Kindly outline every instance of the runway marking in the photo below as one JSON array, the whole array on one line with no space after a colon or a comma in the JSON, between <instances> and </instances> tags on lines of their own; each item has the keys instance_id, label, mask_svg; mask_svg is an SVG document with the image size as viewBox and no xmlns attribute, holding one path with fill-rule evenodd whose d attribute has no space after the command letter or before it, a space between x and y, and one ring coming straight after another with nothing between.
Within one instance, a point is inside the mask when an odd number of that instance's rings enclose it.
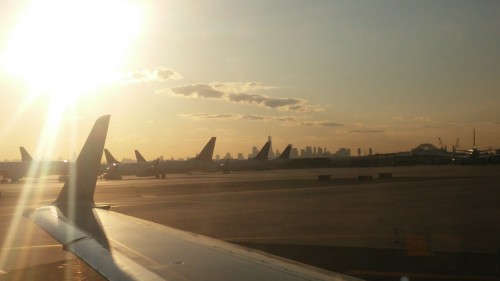
<instances>
[{"instance_id":1,"label":"runway marking","mask_svg":"<svg viewBox=\"0 0 500 281\"><path fill-rule=\"evenodd\" d=\"M425 237L421 235L410 235L406 236L406 241L407 255L410 256L431 256Z\"/></svg>"},{"instance_id":2,"label":"runway marking","mask_svg":"<svg viewBox=\"0 0 500 281\"><path fill-rule=\"evenodd\" d=\"M348 275L361 275L366 276L389 277L404 277L415 278L427 279L440 280L490 280L499 281L500 277L483 275L464 275L442 274L430 274L422 273L400 272L387 272L369 271L357 270L353 270L346 273Z\"/></svg>"}]
</instances>

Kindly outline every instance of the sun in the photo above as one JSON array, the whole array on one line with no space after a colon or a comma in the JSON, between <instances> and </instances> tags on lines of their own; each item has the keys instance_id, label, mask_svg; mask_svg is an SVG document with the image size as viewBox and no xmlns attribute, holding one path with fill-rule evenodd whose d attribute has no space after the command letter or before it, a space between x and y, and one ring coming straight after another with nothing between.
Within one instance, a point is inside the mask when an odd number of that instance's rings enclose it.
<instances>
[{"instance_id":1,"label":"sun","mask_svg":"<svg viewBox=\"0 0 500 281\"><path fill-rule=\"evenodd\" d=\"M143 12L139 4L129 1L108 0L104 1L88 0L77 1L57 0L34 0L29 3L16 29L12 33L8 44L1 56L0 60L4 70L25 80L29 87L38 94L56 98L72 98L76 96L91 92L112 81L119 75L120 68L125 64L130 47L140 30Z\"/></svg>"}]
</instances>

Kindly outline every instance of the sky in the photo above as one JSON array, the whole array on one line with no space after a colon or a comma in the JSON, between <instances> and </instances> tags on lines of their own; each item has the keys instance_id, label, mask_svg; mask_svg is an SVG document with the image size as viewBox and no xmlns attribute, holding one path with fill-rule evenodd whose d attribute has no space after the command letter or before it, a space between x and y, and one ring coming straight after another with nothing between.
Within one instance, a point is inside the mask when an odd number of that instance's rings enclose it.
<instances>
[{"instance_id":1,"label":"sky","mask_svg":"<svg viewBox=\"0 0 500 281\"><path fill-rule=\"evenodd\" d=\"M134 149L138 149L146 158L183 158L195 156L212 136L217 136L215 155L250 153L253 146L260 148L271 134L274 150L282 151L288 143L300 149L308 146L325 147L332 152L342 148L383 153L408 151L423 143L431 143L439 147L438 137L450 150L459 137L461 149L472 148L472 128L476 127L476 145L481 148L500 148L500 1L425 0L323 1L221 1L168 1L94 0L78 1L46 0L28 1L0 0L0 159L20 159L18 146L24 146L37 159L69 159L79 151L96 118L102 115L112 114L106 146L118 159L134 157Z\"/></svg>"}]
</instances>

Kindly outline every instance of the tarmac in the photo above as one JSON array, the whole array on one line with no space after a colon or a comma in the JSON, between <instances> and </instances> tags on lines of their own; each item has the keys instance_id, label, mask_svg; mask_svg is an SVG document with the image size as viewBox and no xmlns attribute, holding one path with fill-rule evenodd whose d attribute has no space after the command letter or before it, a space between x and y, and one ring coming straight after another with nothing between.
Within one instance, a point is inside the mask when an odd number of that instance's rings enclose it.
<instances>
[{"instance_id":1,"label":"tarmac","mask_svg":"<svg viewBox=\"0 0 500 281\"><path fill-rule=\"evenodd\" d=\"M130 177L117 181L98 180L95 197L96 204L109 204L114 211L259 250L321 268L369 280L500 280L500 165L485 166L418 166L367 168L296 169L222 174L167 175L167 179L149 179ZM21 216L24 210L48 204L55 199L62 186L55 178L26 180L21 183L0 185L0 280L105 280L101 276L72 254L62 250L61 245L33 223Z\"/></svg>"}]
</instances>

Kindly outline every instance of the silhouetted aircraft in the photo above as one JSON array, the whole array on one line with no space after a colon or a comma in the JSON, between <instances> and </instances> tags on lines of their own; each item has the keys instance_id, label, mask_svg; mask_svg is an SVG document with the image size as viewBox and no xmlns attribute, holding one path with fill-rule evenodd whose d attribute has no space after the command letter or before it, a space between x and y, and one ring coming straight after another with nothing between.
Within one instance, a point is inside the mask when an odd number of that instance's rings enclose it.
<instances>
[{"instance_id":1,"label":"silhouetted aircraft","mask_svg":"<svg viewBox=\"0 0 500 281\"><path fill-rule=\"evenodd\" d=\"M33 221L63 245L63 249L74 253L108 280L292 280L360 280L351 277L323 270L263 253L250 250L221 241L186 232L133 217L110 211L110 206L99 206L94 203L94 192L110 118L108 114L98 119L91 131L76 161L76 173L70 175L72 179L65 183L56 200L50 205L25 211L24 216Z\"/></svg>"},{"instance_id":2,"label":"silhouetted aircraft","mask_svg":"<svg viewBox=\"0 0 500 281\"><path fill-rule=\"evenodd\" d=\"M163 177L164 179L164 174L161 173L158 168L159 163L159 159L152 162L135 162L125 163L117 161L115 157L110 153L108 149L104 149L105 154L107 163L107 167L103 175L103 179L113 180L120 179L124 176L128 176L133 175L139 177L154 177L158 178Z\"/></svg>"},{"instance_id":3,"label":"silhouetted aircraft","mask_svg":"<svg viewBox=\"0 0 500 281\"><path fill-rule=\"evenodd\" d=\"M271 169L275 169L283 167L282 166L290 161L290 157L292 146L290 143L280 155L279 157L272 159L269 160L269 166Z\"/></svg>"},{"instance_id":4,"label":"silhouetted aircraft","mask_svg":"<svg viewBox=\"0 0 500 281\"><path fill-rule=\"evenodd\" d=\"M481 150L476 147L476 133L474 127L473 132L473 145L471 149L463 150L455 149L453 155L453 160L459 160L471 164L480 164L478 163L484 164L489 158L494 157L499 157L499 156L491 153L492 149Z\"/></svg>"},{"instance_id":5,"label":"silhouetted aircraft","mask_svg":"<svg viewBox=\"0 0 500 281\"><path fill-rule=\"evenodd\" d=\"M220 164L219 169L223 171L223 173L228 173L231 171L254 170L266 170L270 169L269 162L268 158L271 144L268 140L265 144L254 158L247 159L243 160L226 159L224 163Z\"/></svg>"},{"instance_id":6,"label":"silhouetted aircraft","mask_svg":"<svg viewBox=\"0 0 500 281\"><path fill-rule=\"evenodd\" d=\"M163 174L168 173L185 173L189 174L195 171L208 171L212 169L214 165L214 163L212 159L214 151L216 141L216 137L211 137L199 154L194 158L186 160L167 160L159 163L159 169Z\"/></svg>"},{"instance_id":7,"label":"silhouetted aircraft","mask_svg":"<svg viewBox=\"0 0 500 281\"><path fill-rule=\"evenodd\" d=\"M0 173L3 177L1 181L5 183L10 179L11 182L15 182L19 181L22 177L37 177L51 175L60 175L59 180L63 181L68 172L70 163L67 161L34 161L32 157L23 146L20 147L21 158L21 162L12 161L10 162L0 162Z\"/></svg>"}]
</instances>

